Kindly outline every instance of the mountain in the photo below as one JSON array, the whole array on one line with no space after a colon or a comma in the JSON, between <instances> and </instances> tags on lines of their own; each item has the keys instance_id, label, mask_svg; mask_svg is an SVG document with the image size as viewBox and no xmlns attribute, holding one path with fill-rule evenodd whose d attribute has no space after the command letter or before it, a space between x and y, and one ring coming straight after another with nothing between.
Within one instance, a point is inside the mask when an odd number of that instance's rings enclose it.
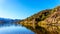
<instances>
[{"instance_id":1,"label":"mountain","mask_svg":"<svg viewBox=\"0 0 60 34\"><path fill-rule=\"evenodd\" d=\"M8 25L13 24L18 24L16 23L21 20L17 19L13 19L5 18L0 18L0 25L6 25L4 24Z\"/></svg>"},{"instance_id":2,"label":"mountain","mask_svg":"<svg viewBox=\"0 0 60 34\"><path fill-rule=\"evenodd\" d=\"M52 9L49 9L43 10L27 18L22 20L19 22L17 23L20 24L26 27L30 27L36 29L43 30L39 27L41 27L45 29L47 30L45 31L41 31L45 33L44 34L48 33L46 31L50 32L47 34L60 34L60 6L58 6Z\"/></svg>"}]
</instances>

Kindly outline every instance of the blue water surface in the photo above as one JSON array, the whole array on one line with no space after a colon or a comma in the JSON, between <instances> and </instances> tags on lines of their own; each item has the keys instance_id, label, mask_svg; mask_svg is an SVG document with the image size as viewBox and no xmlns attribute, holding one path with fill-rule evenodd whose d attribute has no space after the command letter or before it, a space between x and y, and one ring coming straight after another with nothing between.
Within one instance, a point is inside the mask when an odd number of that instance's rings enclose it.
<instances>
[{"instance_id":1,"label":"blue water surface","mask_svg":"<svg viewBox=\"0 0 60 34\"><path fill-rule=\"evenodd\" d=\"M11 26L6 26L0 27L0 34L33 34L35 33L30 30L22 26L21 26L9 25Z\"/></svg>"}]
</instances>

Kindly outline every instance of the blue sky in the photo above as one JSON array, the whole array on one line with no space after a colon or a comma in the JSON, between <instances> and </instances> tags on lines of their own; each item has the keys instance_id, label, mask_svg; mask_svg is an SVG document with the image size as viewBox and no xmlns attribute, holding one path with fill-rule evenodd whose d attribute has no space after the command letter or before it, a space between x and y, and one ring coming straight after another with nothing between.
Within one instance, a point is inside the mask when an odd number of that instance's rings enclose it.
<instances>
[{"instance_id":1,"label":"blue sky","mask_svg":"<svg viewBox=\"0 0 60 34\"><path fill-rule=\"evenodd\" d=\"M53 8L59 5L60 5L60 0L0 0L0 17L6 18L17 19L24 19L38 12L42 10Z\"/></svg>"}]
</instances>

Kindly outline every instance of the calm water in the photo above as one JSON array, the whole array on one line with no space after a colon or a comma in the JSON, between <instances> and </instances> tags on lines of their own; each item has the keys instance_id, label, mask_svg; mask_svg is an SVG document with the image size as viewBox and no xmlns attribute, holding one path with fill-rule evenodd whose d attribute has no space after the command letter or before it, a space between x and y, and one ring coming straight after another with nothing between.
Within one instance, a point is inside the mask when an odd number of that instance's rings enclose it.
<instances>
[{"instance_id":1,"label":"calm water","mask_svg":"<svg viewBox=\"0 0 60 34\"><path fill-rule=\"evenodd\" d=\"M0 34L33 34L35 33L30 30L22 26L16 25L18 26L14 25L9 25L11 26L5 25L7 26L0 27Z\"/></svg>"}]
</instances>

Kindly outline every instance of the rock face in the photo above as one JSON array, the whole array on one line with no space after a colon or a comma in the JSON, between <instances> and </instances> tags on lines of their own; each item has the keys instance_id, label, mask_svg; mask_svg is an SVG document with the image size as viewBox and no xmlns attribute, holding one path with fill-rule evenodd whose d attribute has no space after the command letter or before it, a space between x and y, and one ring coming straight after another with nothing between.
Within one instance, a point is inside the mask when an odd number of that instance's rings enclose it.
<instances>
[{"instance_id":1,"label":"rock face","mask_svg":"<svg viewBox=\"0 0 60 34\"><path fill-rule=\"evenodd\" d=\"M54 9L55 10L54 13L53 13L47 18L41 22L40 21L40 26L45 28L47 31L54 32L53 34L57 33L60 34L60 6Z\"/></svg>"},{"instance_id":2,"label":"rock face","mask_svg":"<svg viewBox=\"0 0 60 34\"><path fill-rule=\"evenodd\" d=\"M56 8L52 9L43 10L43 11L41 11L36 14L35 14L21 21L21 22L18 23L23 25L23 26L26 26L26 27L31 27L36 29L36 28L39 29L38 27L42 27L51 33L50 34L60 34L60 6L57 6ZM49 34L49 33L48 34Z\"/></svg>"},{"instance_id":3,"label":"rock face","mask_svg":"<svg viewBox=\"0 0 60 34\"><path fill-rule=\"evenodd\" d=\"M48 31L57 32L60 34L60 7L59 7L55 9L57 10L52 14L51 13L50 17L49 17L43 21L45 21L46 22L46 26L48 26L43 28L46 28Z\"/></svg>"}]
</instances>

